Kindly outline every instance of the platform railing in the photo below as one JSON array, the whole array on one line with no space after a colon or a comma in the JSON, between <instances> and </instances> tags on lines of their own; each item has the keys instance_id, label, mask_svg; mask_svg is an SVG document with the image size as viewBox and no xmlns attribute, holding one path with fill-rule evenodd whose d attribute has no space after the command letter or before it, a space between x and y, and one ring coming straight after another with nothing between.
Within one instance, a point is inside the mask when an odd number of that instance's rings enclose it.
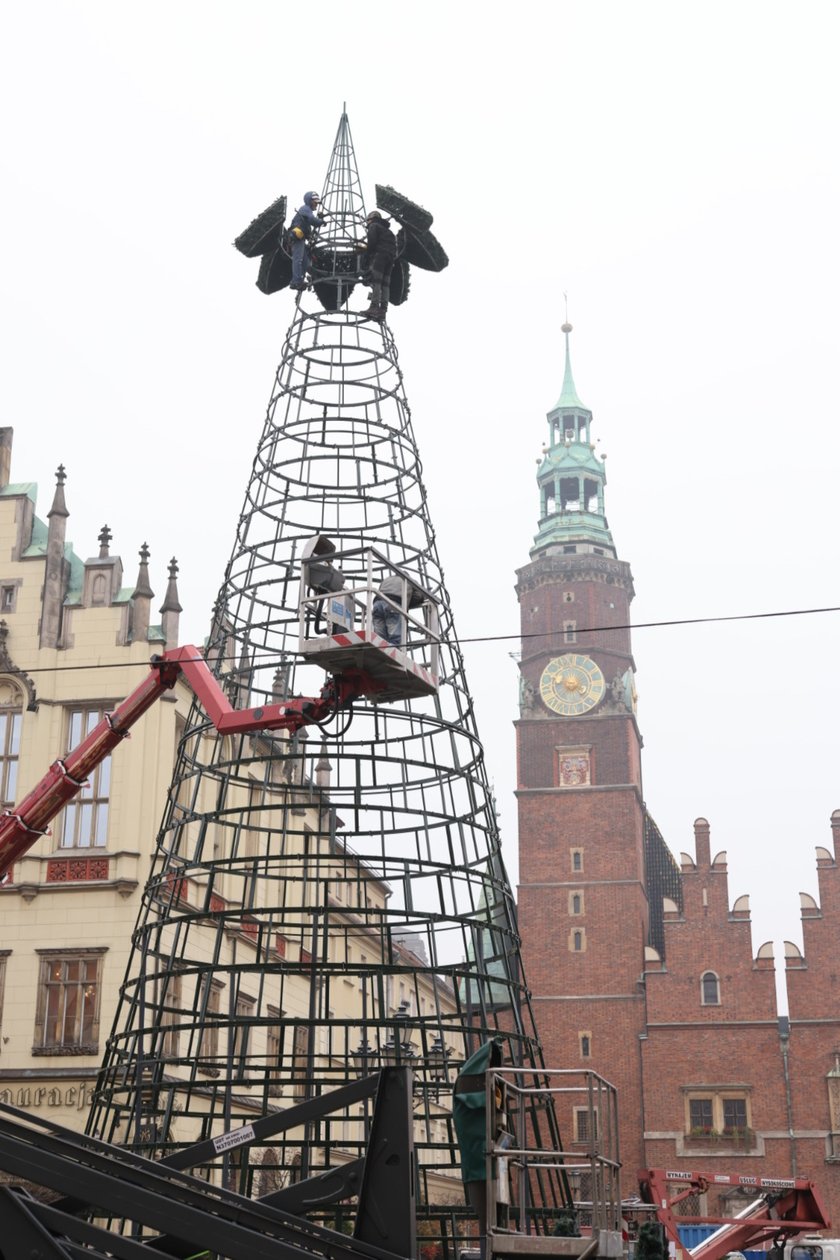
<instances>
[{"instance_id":1,"label":"platform railing","mask_svg":"<svg viewBox=\"0 0 840 1260\"><path fill-rule=\"evenodd\" d=\"M583 1225L587 1239L602 1239L606 1234L620 1243L621 1217L617 1098L616 1088L592 1071L544 1070L506 1068L488 1071L486 1121L487 1218L488 1250L500 1254L530 1250L525 1239L554 1234L559 1235ZM557 1213L557 1219L546 1221L544 1211L533 1207L541 1198L534 1192L537 1182L549 1176L561 1177L570 1190L575 1213ZM567 1243L565 1251L576 1250Z\"/></svg>"},{"instance_id":2,"label":"platform railing","mask_svg":"<svg viewBox=\"0 0 840 1260\"><path fill-rule=\"evenodd\" d=\"M373 634L373 600L378 598L399 615L403 629L399 649L432 672L438 675L440 635L439 601L436 596L422 588L417 577L394 564L376 548L348 548L329 555L330 567L340 574L343 584L337 589L306 594L309 584L305 563L302 574L299 613L299 651L313 636L360 632L369 640ZM380 591L382 583L390 577L397 577L402 583L400 603ZM409 593L412 589L420 591L423 603L413 611L409 606Z\"/></svg>"}]
</instances>

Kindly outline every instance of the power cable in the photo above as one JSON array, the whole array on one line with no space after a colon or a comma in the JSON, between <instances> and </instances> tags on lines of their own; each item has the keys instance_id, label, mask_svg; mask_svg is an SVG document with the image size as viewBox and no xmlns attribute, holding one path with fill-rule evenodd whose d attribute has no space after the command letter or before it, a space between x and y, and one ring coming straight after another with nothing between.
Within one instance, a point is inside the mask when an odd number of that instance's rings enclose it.
<instances>
[{"instance_id":1,"label":"power cable","mask_svg":"<svg viewBox=\"0 0 840 1260\"><path fill-rule=\"evenodd\" d=\"M756 613L673 619L640 623L622 623L575 628L576 636L625 630L632 631L647 629L769 619L840 612L840 606L795 609ZM550 631L454 638L440 642L455 645L489 642L520 641L535 639L549 639L563 634L564 630L560 627ZM28 674L88 671L134 667L148 669L149 661L121 662L80 665L38 666L27 667L23 672ZM285 660L274 650L265 650L266 656L261 658L261 649L256 648L248 668L266 668L276 661L278 668L288 661L288 653ZM238 657L231 655L220 658L225 661L236 662ZM205 657L199 655L195 660L206 661Z\"/></svg>"}]
</instances>

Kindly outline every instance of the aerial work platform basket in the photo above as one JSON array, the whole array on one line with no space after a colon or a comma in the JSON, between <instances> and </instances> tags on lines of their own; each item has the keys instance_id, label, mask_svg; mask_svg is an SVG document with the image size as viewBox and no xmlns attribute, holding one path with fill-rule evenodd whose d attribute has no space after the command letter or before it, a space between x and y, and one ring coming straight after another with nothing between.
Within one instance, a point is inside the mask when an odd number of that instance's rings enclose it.
<instances>
[{"instance_id":1,"label":"aerial work platform basket","mask_svg":"<svg viewBox=\"0 0 840 1260\"><path fill-rule=\"evenodd\" d=\"M350 670L364 673L383 686L368 698L376 703L436 694L439 684L439 619L437 598L419 585L416 577L397 566L375 548L349 548L339 551L328 537L320 535L309 542L303 552L299 614L299 650L303 658L339 678Z\"/></svg>"}]
</instances>

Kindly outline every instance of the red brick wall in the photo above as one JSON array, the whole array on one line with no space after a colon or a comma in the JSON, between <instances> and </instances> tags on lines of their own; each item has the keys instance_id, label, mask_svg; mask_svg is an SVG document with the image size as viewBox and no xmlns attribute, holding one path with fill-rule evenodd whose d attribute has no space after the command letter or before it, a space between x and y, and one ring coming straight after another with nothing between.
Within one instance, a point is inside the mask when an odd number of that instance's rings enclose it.
<instances>
[{"instance_id":1,"label":"red brick wall","mask_svg":"<svg viewBox=\"0 0 840 1260\"><path fill-rule=\"evenodd\" d=\"M817 848L818 900L814 908L803 897L802 914L803 955L789 949L786 961L786 982L790 1019L790 1050L791 1104L796 1165L799 1175L811 1176L821 1190L835 1224L835 1233L840 1227L840 1161L840 1141L840 868L836 862L840 837L840 810L831 817L832 835L831 848ZM836 1089L834 1115L829 1104L829 1088ZM829 1073L837 1073L832 1084Z\"/></svg>"},{"instance_id":2,"label":"red brick wall","mask_svg":"<svg viewBox=\"0 0 840 1260\"><path fill-rule=\"evenodd\" d=\"M684 912L665 915L665 969L652 965L647 976L647 1037L643 1045L643 1080L646 1165L690 1168L705 1171L788 1174L784 1080L775 997L775 973L771 956L754 959L748 909L731 910L725 861L721 856L712 864L708 823L700 818L695 825L696 864L682 863ZM687 1098L694 1092L714 1097L735 1096L746 1098L752 1137L731 1139L723 1136L722 1103L716 1102L713 1124L720 1136L690 1136ZM703 1003L701 984L705 971L717 976L719 1003Z\"/></svg>"},{"instance_id":3,"label":"red brick wall","mask_svg":"<svg viewBox=\"0 0 840 1260\"><path fill-rule=\"evenodd\" d=\"M819 850L820 910L803 907L804 956L789 956L786 975L791 1016L789 1040L777 1018L772 957L753 958L748 911L730 910L725 861L711 865L708 824L699 819L696 828L697 865L683 865L684 913L665 916L666 970L650 970L647 976L647 1036L643 1044L645 1163L649 1166L688 1167L702 1171L732 1171L769 1176L808 1176L815 1182L832 1218L840 1222L840 1165L826 1159L831 1122L826 1076L839 1060L840 1018L836 986L840 940L840 881L837 864L827 850ZM746 1145L719 1140L706 1143L687 1137L686 1096L691 1090L716 1092L727 1087L748 1095L753 1138ZM707 969L720 978L720 1006L701 1004L701 975ZM706 1210L716 1209L711 1197Z\"/></svg>"},{"instance_id":4,"label":"red brick wall","mask_svg":"<svg viewBox=\"0 0 840 1260\"><path fill-rule=\"evenodd\" d=\"M640 741L634 720L625 714L598 714L596 709L594 716L577 718L523 718L517 723L518 771L518 785L524 788L553 787L557 781L556 764L558 747L591 746L591 782L595 786L640 784ZM603 661L596 652L591 656L603 669ZM541 667L531 671L535 674L537 687Z\"/></svg>"}]
</instances>

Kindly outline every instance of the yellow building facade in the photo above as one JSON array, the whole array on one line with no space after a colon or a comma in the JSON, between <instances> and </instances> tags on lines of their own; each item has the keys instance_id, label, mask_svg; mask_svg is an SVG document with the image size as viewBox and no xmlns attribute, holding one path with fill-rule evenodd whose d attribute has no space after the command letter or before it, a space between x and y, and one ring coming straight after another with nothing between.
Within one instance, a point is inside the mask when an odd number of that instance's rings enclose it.
<instances>
[{"instance_id":1,"label":"yellow building facade","mask_svg":"<svg viewBox=\"0 0 840 1260\"><path fill-rule=\"evenodd\" d=\"M126 741L94 771L89 782L8 872L0 891L0 1100L74 1127L83 1127L119 987L124 978L130 938L173 765L178 717L188 712L189 693L179 686L149 710ZM151 655L178 643L177 567L172 562L161 623L152 625L147 548L142 549L136 583L126 587L120 557L111 554L108 527L100 533L98 554L83 561L66 539L65 472L60 468L46 521L37 516L36 485L11 481L12 429L0 429L0 793L5 811L21 800L62 756L144 679Z\"/></svg>"}]
</instances>

